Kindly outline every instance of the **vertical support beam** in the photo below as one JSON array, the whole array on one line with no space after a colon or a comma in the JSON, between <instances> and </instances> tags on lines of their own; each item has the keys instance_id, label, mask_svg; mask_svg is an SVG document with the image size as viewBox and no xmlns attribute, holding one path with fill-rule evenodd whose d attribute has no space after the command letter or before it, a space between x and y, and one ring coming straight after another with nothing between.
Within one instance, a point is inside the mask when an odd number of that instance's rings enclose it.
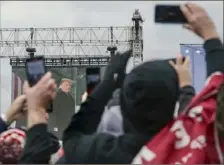
<instances>
[{"instance_id":1,"label":"vertical support beam","mask_svg":"<svg viewBox=\"0 0 224 165\"><path fill-rule=\"evenodd\" d=\"M111 25L110 30L110 38L111 36L110 41L110 46L107 47L107 51L109 51L111 56L111 57L115 56L115 54L117 50L117 48L114 43L114 35L113 28Z\"/></svg>"},{"instance_id":2,"label":"vertical support beam","mask_svg":"<svg viewBox=\"0 0 224 165\"><path fill-rule=\"evenodd\" d=\"M138 9L136 9L133 15L132 19L133 23L132 34L132 38L133 44L132 42L133 58L133 64L134 66L138 65L143 62L143 46L142 29L142 25L143 21Z\"/></svg>"}]
</instances>

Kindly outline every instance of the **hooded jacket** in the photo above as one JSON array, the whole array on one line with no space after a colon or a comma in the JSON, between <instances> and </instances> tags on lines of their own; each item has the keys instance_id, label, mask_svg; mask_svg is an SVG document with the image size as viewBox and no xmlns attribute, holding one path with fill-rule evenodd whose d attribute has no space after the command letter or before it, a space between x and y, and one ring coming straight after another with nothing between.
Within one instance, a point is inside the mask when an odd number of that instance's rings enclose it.
<instances>
[{"instance_id":1,"label":"hooded jacket","mask_svg":"<svg viewBox=\"0 0 224 165\"><path fill-rule=\"evenodd\" d=\"M139 151L143 145L165 125L171 120L176 102L179 96L179 90L176 72L167 64L163 64L160 62L152 62L150 68L144 68L150 72L144 73L137 71L140 69L144 70L142 66L138 67L127 76L121 91L122 93L121 99L122 113L124 116L125 121L124 122L125 134L117 137L112 135L100 133L95 133L104 109L105 104L101 104L101 100L98 100L98 98L88 97L86 102L82 104L79 112L73 116L71 122L65 131L63 139L64 157L64 164L84 163L89 164L107 163L108 164L126 164L131 163L132 160ZM47 124L39 124L30 129L27 134L27 141L31 141L27 145L24 151L24 157L20 158L22 163L38 163L38 160L43 158L38 153L30 155L29 148L34 148L43 147L43 139L50 138L46 135L47 129ZM224 71L224 67L223 63L224 59L222 55L224 52L221 43L218 39L214 39L205 42L205 49L207 53L207 72L210 74L215 71ZM155 71L159 75L153 80L146 78L146 80L157 84L148 85L143 80L142 76L152 77L152 71ZM102 85L101 91L106 91L111 85L106 83ZM132 76L134 78L140 77L136 80L143 85L139 87L135 82L131 80ZM214 56L219 58L212 60ZM134 89L130 90L132 84ZM212 49L217 51L207 51ZM139 91L134 94L134 90ZM151 98L150 102L146 100ZM153 127L149 127L151 123ZM145 89L144 87L150 88L149 89ZM213 63L217 61L219 63ZM135 75L131 73L137 73ZM100 93L104 94L105 92Z\"/></svg>"},{"instance_id":2,"label":"hooded jacket","mask_svg":"<svg viewBox=\"0 0 224 165\"><path fill-rule=\"evenodd\" d=\"M111 134L117 136L123 134L123 122L122 115L120 109L120 89L118 89L114 91L112 98L108 103L102 116L100 124L99 124L97 132L102 133L106 133Z\"/></svg>"},{"instance_id":3,"label":"hooded jacket","mask_svg":"<svg viewBox=\"0 0 224 165\"><path fill-rule=\"evenodd\" d=\"M111 134L117 136L121 135L124 133L123 126L123 117L121 113L120 102L119 100L120 96L120 89L119 89L114 92L113 97L109 102L107 106L109 108L106 108L103 115L102 116L101 121L98 127L98 132ZM177 103L177 107L175 108L174 117L175 117L179 116L177 115L184 111L188 104L195 95L195 91L194 87L189 85L190 86L185 86L180 89L180 95Z\"/></svg>"}]
</instances>

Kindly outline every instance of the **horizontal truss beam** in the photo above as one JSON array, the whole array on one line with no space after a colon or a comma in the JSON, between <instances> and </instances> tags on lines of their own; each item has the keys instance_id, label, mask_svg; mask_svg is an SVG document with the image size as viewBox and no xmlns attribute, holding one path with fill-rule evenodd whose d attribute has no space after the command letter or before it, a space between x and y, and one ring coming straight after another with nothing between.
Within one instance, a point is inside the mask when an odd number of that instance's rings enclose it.
<instances>
[{"instance_id":1,"label":"horizontal truss beam","mask_svg":"<svg viewBox=\"0 0 224 165\"><path fill-rule=\"evenodd\" d=\"M77 67L94 66L107 66L109 62L111 57L110 56L106 56L104 57L82 57L58 58L45 58L45 66L49 68L64 68ZM25 66L26 58L11 58L10 61L10 65L14 68L24 68Z\"/></svg>"},{"instance_id":2,"label":"horizontal truss beam","mask_svg":"<svg viewBox=\"0 0 224 165\"><path fill-rule=\"evenodd\" d=\"M130 46L134 38L132 35L133 27L129 26L121 26L117 27L69 27L47 28L8 28L0 29L0 57L16 56L20 57L26 55L26 47L33 47L37 48L36 55L53 55L60 54L61 56L69 54L75 56L82 54L83 55L88 55L86 54L94 55L96 54L105 55L105 50L106 52L108 46L117 46L118 50L122 51L127 50ZM91 54L90 52L96 52Z\"/></svg>"}]
</instances>

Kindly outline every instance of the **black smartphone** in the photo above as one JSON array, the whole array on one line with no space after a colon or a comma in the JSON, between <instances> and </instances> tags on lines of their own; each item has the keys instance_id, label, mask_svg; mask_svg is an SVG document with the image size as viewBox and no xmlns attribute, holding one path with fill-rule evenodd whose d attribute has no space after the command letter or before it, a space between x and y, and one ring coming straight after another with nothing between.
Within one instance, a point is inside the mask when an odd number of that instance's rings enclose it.
<instances>
[{"instance_id":1,"label":"black smartphone","mask_svg":"<svg viewBox=\"0 0 224 165\"><path fill-rule=\"evenodd\" d=\"M34 86L45 74L46 72L45 61L43 56L40 56L32 58L27 58L26 61L26 72L28 81L30 86ZM48 113L54 112L53 111L53 105L54 104L50 103L46 111Z\"/></svg>"},{"instance_id":2,"label":"black smartphone","mask_svg":"<svg viewBox=\"0 0 224 165\"><path fill-rule=\"evenodd\" d=\"M87 91L88 95L91 94L91 93L98 84L99 83L101 79L100 78L100 68L87 68L86 71L86 77Z\"/></svg>"},{"instance_id":3,"label":"black smartphone","mask_svg":"<svg viewBox=\"0 0 224 165\"><path fill-rule=\"evenodd\" d=\"M155 10L155 22L158 23L176 24L182 24L187 23L187 21L181 10L179 5L156 5Z\"/></svg>"},{"instance_id":4,"label":"black smartphone","mask_svg":"<svg viewBox=\"0 0 224 165\"><path fill-rule=\"evenodd\" d=\"M44 58L43 56L39 56L37 57L31 58L27 58L26 61L26 65L25 63L26 69L26 73L28 81L30 86L34 86L42 77L46 72Z\"/></svg>"}]
</instances>

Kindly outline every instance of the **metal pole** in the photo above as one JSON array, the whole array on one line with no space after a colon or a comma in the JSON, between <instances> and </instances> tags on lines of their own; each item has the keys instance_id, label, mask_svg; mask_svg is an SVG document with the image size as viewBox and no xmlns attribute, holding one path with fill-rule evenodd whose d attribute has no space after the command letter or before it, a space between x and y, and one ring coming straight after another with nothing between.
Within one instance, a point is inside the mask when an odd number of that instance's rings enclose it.
<instances>
[{"instance_id":1,"label":"metal pole","mask_svg":"<svg viewBox=\"0 0 224 165\"><path fill-rule=\"evenodd\" d=\"M191 46L190 51L192 55L191 58L192 56L192 75L193 83L193 87L195 84L195 75L194 71L195 59L194 60L195 53L193 48Z\"/></svg>"},{"instance_id":2,"label":"metal pole","mask_svg":"<svg viewBox=\"0 0 224 165\"><path fill-rule=\"evenodd\" d=\"M31 36L30 40L31 38L31 43L30 48L29 46L26 50L28 53L30 57L30 58L34 58L34 54L36 51L36 49L34 48L32 48L33 42L34 29L32 28L30 28L30 38Z\"/></svg>"},{"instance_id":3,"label":"metal pole","mask_svg":"<svg viewBox=\"0 0 224 165\"><path fill-rule=\"evenodd\" d=\"M75 96L74 100L75 102L75 112L76 114L77 106L77 76L78 70L77 72L78 68L75 68L75 75L76 73L75 78L74 88Z\"/></svg>"}]
</instances>

